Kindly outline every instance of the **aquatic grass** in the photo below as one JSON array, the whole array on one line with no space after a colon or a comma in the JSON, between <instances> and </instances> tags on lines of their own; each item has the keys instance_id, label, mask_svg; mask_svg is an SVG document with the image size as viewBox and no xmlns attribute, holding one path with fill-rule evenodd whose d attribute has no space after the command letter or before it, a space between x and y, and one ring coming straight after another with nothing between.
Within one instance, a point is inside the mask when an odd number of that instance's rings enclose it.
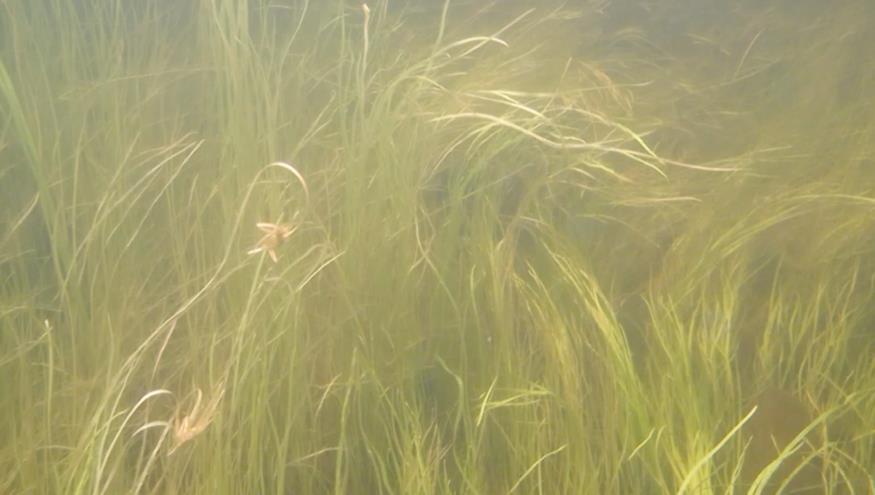
<instances>
[{"instance_id":1,"label":"aquatic grass","mask_svg":"<svg viewBox=\"0 0 875 495\"><path fill-rule=\"evenodd\" d=\"M865 172L872 126L848 109L858 127L807 124L821 143L845 133L843 152L783 128L795 114L746 121L744 91L782 69L781 50L757 24L741 35L705 31L696 38L727 52L701 67L661 47L667 39L646 29L612 32L610 12L445 1L431 6L436 17L411 26L415 4L206 0L162 8L113 2L93 5L59 1L4 3L0 51L1 142L4 237L0 238L0 409L8 420L0 429L0 491L50 493L768 493L816 464L833 484L865 492L871 485L873 376L866 330L871 323L871 177ZM764 424L747 402L773 386L814 412L767 465L748 479L752 424ZM540 42L603 24L600 41L584 34L581 51ZM752 122L749 131L718 138L738 122ZM783 34L800 26L765 16ZM763 108L783 108L762 86ZM795 71L817 63L799 52ZM825 77L808 88L815 94L832 83ZM771 435L781 426L766 422L760 435ZM669 5L652 14L675 16Z\"/></svg>"}]
</instances>

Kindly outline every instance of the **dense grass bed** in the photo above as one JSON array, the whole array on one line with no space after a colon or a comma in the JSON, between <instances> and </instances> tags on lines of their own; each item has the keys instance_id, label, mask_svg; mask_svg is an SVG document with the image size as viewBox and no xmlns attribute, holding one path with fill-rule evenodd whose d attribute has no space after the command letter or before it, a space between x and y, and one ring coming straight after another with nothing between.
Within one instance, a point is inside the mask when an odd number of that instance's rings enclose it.
<instances>
[{"instance_id":1,"label":"dense grass bed","mask_svg":"<svg viewBox=\"0 0 875 495\"><path fill-rule=\"evenodd\" d=\"M875 15L870 1L841 2L824 11L818 2L446 1L234 0L150 1L5 0L0 11L0 494L606 494L875 493L875 61Z\"/></svg>"}]
</instances>

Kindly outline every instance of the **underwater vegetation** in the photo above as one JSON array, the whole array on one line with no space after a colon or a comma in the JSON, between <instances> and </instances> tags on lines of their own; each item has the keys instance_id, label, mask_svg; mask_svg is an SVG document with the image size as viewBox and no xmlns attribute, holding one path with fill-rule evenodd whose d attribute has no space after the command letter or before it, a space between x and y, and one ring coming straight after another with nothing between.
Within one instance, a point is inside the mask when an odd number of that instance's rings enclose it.
<instances>
[{"instance_id":1,"label":"underwater vegetation","mask_svg":"<svg viewBox=\"0 0 875 495\"><path fill-rule=\"evenodd\" d=\"M731 494L875 494L875 163L875 14L872 2L754 1L459 1L234 0L148 1L6 0L0 3L0 490L1 494Z\"/></svg>"}]
</instances>

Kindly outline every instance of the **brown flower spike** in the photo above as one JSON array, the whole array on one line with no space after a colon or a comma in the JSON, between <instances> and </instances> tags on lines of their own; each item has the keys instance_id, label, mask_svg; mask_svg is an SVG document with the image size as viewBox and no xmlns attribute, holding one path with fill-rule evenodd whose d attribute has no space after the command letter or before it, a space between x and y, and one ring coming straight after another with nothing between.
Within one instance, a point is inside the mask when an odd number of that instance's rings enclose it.
<instances>
[{"instance_id":1,"label":"brown flower spike","mask_svg":"<svg viewBox=\"0 0 875 495\"><path fill-rule=\"evenodd\" d=\"M256 225L258 229L266 234L257 242L255 247L247 252L251 255L266 251L275 264L279 260L276 251L283 241L290 237L297 230L297 225L263 222L258 222ZM306 182L303 177L294 166L282 161L271 162L267 167L277 167L282 168L293 174L294 176L302 186L306 201L309 202L309 190ZM299 212L295 212L296 219Z\"/></svg>"},{"instance_id":2,"label":"brown flower spike","mask_svg":"<svg viewBox=\"0 0 875 495\"><path fill-rule=\"evenodd\" d=\"M256 223L258 229L266 234L256 243L256 247L247 252L251 255L266 251L274 263L278 262L278 257L275 250L282 244L282 242L293 234L296 228L285 224L278 224L263 222Z\"/></svg>"},{"instance_id":3,"label":"brown flower spike","mask_svg":"<svg viewBox=\"0 0 875 495\"><path fill-rule=\"evenodd\" d=\"M224 395L224 384L220 383L215 389L212 396L206 405L202 404L203 396L201 389L196 389L197 397L194 405L189 413L185 415L181 415L181 410L177 410L176 416L172 422L173 428L173 443L168 455L173 454L178 448L204 431L214 419L217 413L219 405Z\"/></svg>"}]
</instances>

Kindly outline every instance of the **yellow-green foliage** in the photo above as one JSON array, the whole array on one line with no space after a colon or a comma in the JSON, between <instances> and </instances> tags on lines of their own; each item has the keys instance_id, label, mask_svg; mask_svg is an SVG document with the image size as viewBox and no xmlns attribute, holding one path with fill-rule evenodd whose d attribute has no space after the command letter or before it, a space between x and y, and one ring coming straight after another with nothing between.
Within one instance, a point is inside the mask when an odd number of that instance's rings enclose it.
<instances>
[{"instance_id":1,"label":"yellow-green foliage","mask_svg":"<svg viewBox=\"0 0 875 495\"><path fill-rule=\"evenodd\" d=\"M872 9L863 0L822 7L810 2L668 2L237 0L145 1L5 0L0 12L0 494L341 494L778 493L875 493L875 366L872 331L875 320L875 75Z\"/></svg>"}]
</instances>

